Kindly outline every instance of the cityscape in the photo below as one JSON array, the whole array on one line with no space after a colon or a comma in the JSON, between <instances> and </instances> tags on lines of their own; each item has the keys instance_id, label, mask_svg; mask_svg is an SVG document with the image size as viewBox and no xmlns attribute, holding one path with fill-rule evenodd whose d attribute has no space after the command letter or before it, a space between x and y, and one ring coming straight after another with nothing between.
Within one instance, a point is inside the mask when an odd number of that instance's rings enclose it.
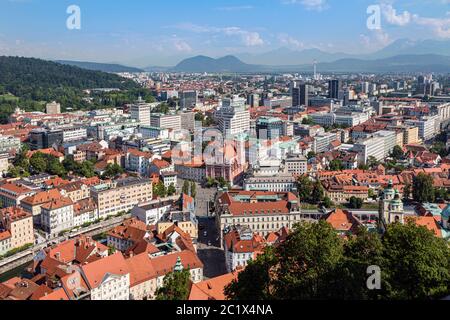
<instances>
[{"instance_id":1,"label":"cityscape","mask_svg":"<svg viewBox=\"0 0 450 320\"><path fill-rule=\"evenodd\" d=\"M360 21L344 23L331 36L315 25L331 14L345 20L350 0L339 10L337 1L221 1L206 4L178 2L164 5L154 1L154 27L143 36L135 31L148 4L117 1L95 22L100 4L35 1L0 1L0 61L0 301L122 300L187 301L176 314L210 316L215 310L205 308L189 309L189 301L362 300L450 300L450 7L448 1L434 1L426 8L419 4L406 6L404 1L357 4L353 11ZM251 24L243 22L242 15L265 17L269 9L279 10L281 20L296 10L306 21ZM237 314L272 315L271 305L255 305L234 310ZM40 27L29 21L30 29L14 25L34 11L37 17L50 21ZM175 15L168 21L159 18L178 6L192 14L190 22ZM208 17L201 24L197 14L204 14L209 9L218 26ZM307 36L300 29L312 24Z\"/></svg>"}]
</instances>

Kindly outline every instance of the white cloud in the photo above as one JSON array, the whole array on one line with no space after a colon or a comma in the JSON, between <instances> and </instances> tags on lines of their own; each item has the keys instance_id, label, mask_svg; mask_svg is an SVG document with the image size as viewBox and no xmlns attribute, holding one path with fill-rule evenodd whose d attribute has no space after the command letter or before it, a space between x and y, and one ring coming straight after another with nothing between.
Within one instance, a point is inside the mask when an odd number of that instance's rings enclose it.
<instances>
[{"instance_id":1,"label":"white cloud","mask_svg":"<svg viewBox=\"0 0 450 320\"><path fill-rule=\"evenodd\" d=\"M196 25L191 23L183 23L175 26L175 28L196 33L201 33L222 34L226 36L238 36L240 39L242 44L248 47L259 46L264 45L265 43L260 34L257 32L245 30L239 27L216 27Z\"/></svg>"},{"instance_id":2,"label":"white cloud","mask_svg":"<svg viewBox=\"0 0 450 320\"><path fill-rule=\"evenodd\" d=\"M221 7L215 8L215 10L222 11L237 11L250 10L254 8L253 6L249 5L243 5L241 6L231 6Z\"/></svg>"},{"instance_id":3,"label":"white cloud","mask_svg":"<svg viewBox=\"0 0 450 320\"><path fill-rule=\"evenodd\" d=\"M414 22L419 25L425 26L431 28L435 35L441 38L450 38L450 18L443 19L435 18L431 18L421 17L417 15L414 15L413 18Z\"/></svg>"},{"instance_id":4,"label":"white cloud","mask_svg":"<svg viewBox=\"0 0 450 320\"><path fill-rule=\"evenodd\" d=\"M404 26L410 23L412 18L412 14L407 11L405 11L401 14L397 14L397 11L392 5L383 3L382 5L381 3L381 8L383 15L387 21L391 24L400 26Z\"/></svg>"},{"instance_id":5,"label":"white cloud","mask_svg":"<svg viewBox=\"0 0 450 320\"><path fill-rule=\"evenodd\" d=\"M419 25L424 27L428 27L435 35L441 38L450 38L450 21L449 12L446 12L446 17L442 18L435 18L423 17L417 14L413 14L407 11L402 12L401 14L397 14L397 11L391 4L383 3L382 2L381 7L383 15L387 22L392 25L403 26L412 24ZM450 0L443 0L443 3L450 3Z\"/></svg>"},{"instance_id":6,"label":"white cloud","mask_svg":"<svg viewBox=\"0 0 450 320\"><path fill-rule=\"evenodd\" d=\"M322 11L328 8L329 7L327 1L328 0L286 0L282 3L289 4L300 4L304 6L307 10Z\"/></svg>"},{"instance_id":7,"label":"white cloud","mask_svg":"<svg viewBox=\"0 0 450 320\"><path fill-rule=\"evenodd\" d=\"M192 49L190 45L185 41L181 39L175 37L172 39L172 43L176 51L186 53L192 52Z\"/></svg>"},{"instance_id":8,"label":"white cloud","mask_svg":"<svg viewBox=\"0 0 450 320\"><path fill-rule=\"evenodd\" d=\"M264 42L259 33L255 32L252 32L244 30L238 27L229 27L222 29L222 30L225 35L231 36L235 35L240 36L242 42L245 46L249 47L256 46L260 46L264 44Z\"/></svg>"},{"instance_id":9,"label":"white cloud","mask_svg":"<svg viewBox=\"0 0 450 320\"><path fill-rule=\"evenodd\" d=\"M362 34L359 36L360 40L360 43L364 46L366 50L378 50L383 48L390 44L392 40L388 33L387 33L381 29L380 30L376 30L372 31L370 35Z\"/></svg>"},{"instance_id":10,"label":"white cloud","mask_svg":"<svg viewBox=\"0 0 450 320\"><path fill-rule=\"evenodd\" d=\"M279 41L283 46L287 46L296 49L300 49L304 48L304 43L294 38L287 34L282 33L284 34L279 34L277 37Z\"/></svg>"}]
</instances>

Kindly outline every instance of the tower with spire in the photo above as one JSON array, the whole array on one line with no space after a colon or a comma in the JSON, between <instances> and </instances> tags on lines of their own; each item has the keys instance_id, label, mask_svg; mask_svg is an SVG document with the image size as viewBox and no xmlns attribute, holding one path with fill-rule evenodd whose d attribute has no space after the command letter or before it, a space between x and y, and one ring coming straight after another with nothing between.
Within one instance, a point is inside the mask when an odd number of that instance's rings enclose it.
<instances>
[{"instance_id":1,"label":"tower with spire","mask_svg":"<svg viewBox=\"0 0 450 320\"><path fill-rule=\"evenodd\" d=\"M404 224L404 212L403 203L401 199L401 196L398 190L394 189L392 180L390 180L388 185L383 191L380 197L379 206L379 218L381 226L385 231L388 224L397 222Z\"/></svg>"},{"instance_id":2,"label":"tower with spire","mask_svg":"<svg viewBox=\"0 0 450 320\"><path fill-rule=\"evenodd\" d=\"M173 272L182 272L184 269L180 256L179 258L178 256L177 261L175 265L173 270L175 271Z\"/></svg>"}]
</instances>

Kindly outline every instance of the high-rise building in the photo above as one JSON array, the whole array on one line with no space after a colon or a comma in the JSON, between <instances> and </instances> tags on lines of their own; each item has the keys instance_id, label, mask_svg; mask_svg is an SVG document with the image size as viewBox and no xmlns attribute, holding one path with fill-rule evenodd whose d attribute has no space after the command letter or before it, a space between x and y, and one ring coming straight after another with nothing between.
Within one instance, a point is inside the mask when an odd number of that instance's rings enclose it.
<instances>
[{"instance_id":1,"label":"high-rise building","mask_svg":"<svg viewBox=\"0 0 450 320\"><path fill-rule=\"evenodd\" d=\"M296 107L299 106L308 106L309 100L309 87L307 84L299 83L296 81L294 81L291 86L292 104L292 106Z\"/></svg>"},{"instance_id":2,"label":"high-rise building","mask_svg":"<svg viewBox=\"0 0 450 320\"><path fill-rule=\"evenodd\" d=\"M196 91L194 90L187 90L179 93L180 103L180 108L183 109L189 109L193 108L197 104L197 100L198 96Z\"/></svg>"},{"instance_id":3,"label":"high-rise building","mask_svg":"<svg viewBox=\"0 0 450 320\"><path fill-rule=\"evenodd\" d=\"M137 121L142 125L149 125L150 123L150 119L151 109L150 104L145 103L145 100L144 102L140 96L139 98L135 103L131 105L130 110L131 118Z\"/></svg>"},{"instance_id":4,"label":"high-rise building","mask_svg":"<svg viewBox=\"0 0 450 320\"><path fill-rule=\"evenodd\" d=\"M329 93L328 97L332 99L339 99L341 88L342 90L342 85L340 80L330 80L329 83Z\"/></svg>"},{"instance_id":5,"label":"high-rise building","mask_svg":"<svg viewBox=\"0 0 450 320\"><path fill-rule=\"evenodd\" d=\"M245 99L237 97L234 97L230 99L224 99L222 102L222 107L218 110L216 114L216 118L218 121L218 127L220 131L224 134L229 134L233 135L242 133L246 132L250 130L250 113L245 104Z\"/></svg>"},{"instance_id":6,"label":"high-rise building","mask_svg":"<svg viewBox=\"0 0 450 320\"><path fill-rule=\"evenodd\" d=\"M247 98L247 104L251 106L249 107L255 108L259 106L260 102L260 96L257 94L249 94Z\"/></svg>"},{"instance_id":7,"label":"high-rise building","mask_svg":"<svg viewBox=\"0 0 450 320\"><path fill-rule=\"evenodd\" d=\"M271 140L279 137L283 135L284 122L281 119L273 117L260 117L256 123L256 131L258 139L266 139Z\"/></svg>"}]
</instances>

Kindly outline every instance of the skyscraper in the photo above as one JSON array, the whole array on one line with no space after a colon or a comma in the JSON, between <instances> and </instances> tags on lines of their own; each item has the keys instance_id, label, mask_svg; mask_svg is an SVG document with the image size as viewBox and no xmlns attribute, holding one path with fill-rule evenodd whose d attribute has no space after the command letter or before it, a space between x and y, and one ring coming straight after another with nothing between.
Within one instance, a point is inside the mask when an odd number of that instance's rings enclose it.
<instances>
[{"instance_id":1,"label":"skyscraper","mask_svg":"<svg viewBox=\"0 0 450 320\"><path fill-rule=\"evenodd\" d=\"M296 81L293 81L291 85L292 105L292 106L296 107L301 106L303 105L308 106L309 98L309 86L306 84L300 83Z\"/></svg>"},{"instance_id":2,"label":"skyscraper","mask_svg":"<svg viewBox=\"0 0 450 320\"><path fill-rule=\"evenodd\" d=\"M339 99L339 94L341 90L342 86L341 81L339 80L329 80L329 93L328 97L331 99Z\"/></svg>"}]
</instances>

